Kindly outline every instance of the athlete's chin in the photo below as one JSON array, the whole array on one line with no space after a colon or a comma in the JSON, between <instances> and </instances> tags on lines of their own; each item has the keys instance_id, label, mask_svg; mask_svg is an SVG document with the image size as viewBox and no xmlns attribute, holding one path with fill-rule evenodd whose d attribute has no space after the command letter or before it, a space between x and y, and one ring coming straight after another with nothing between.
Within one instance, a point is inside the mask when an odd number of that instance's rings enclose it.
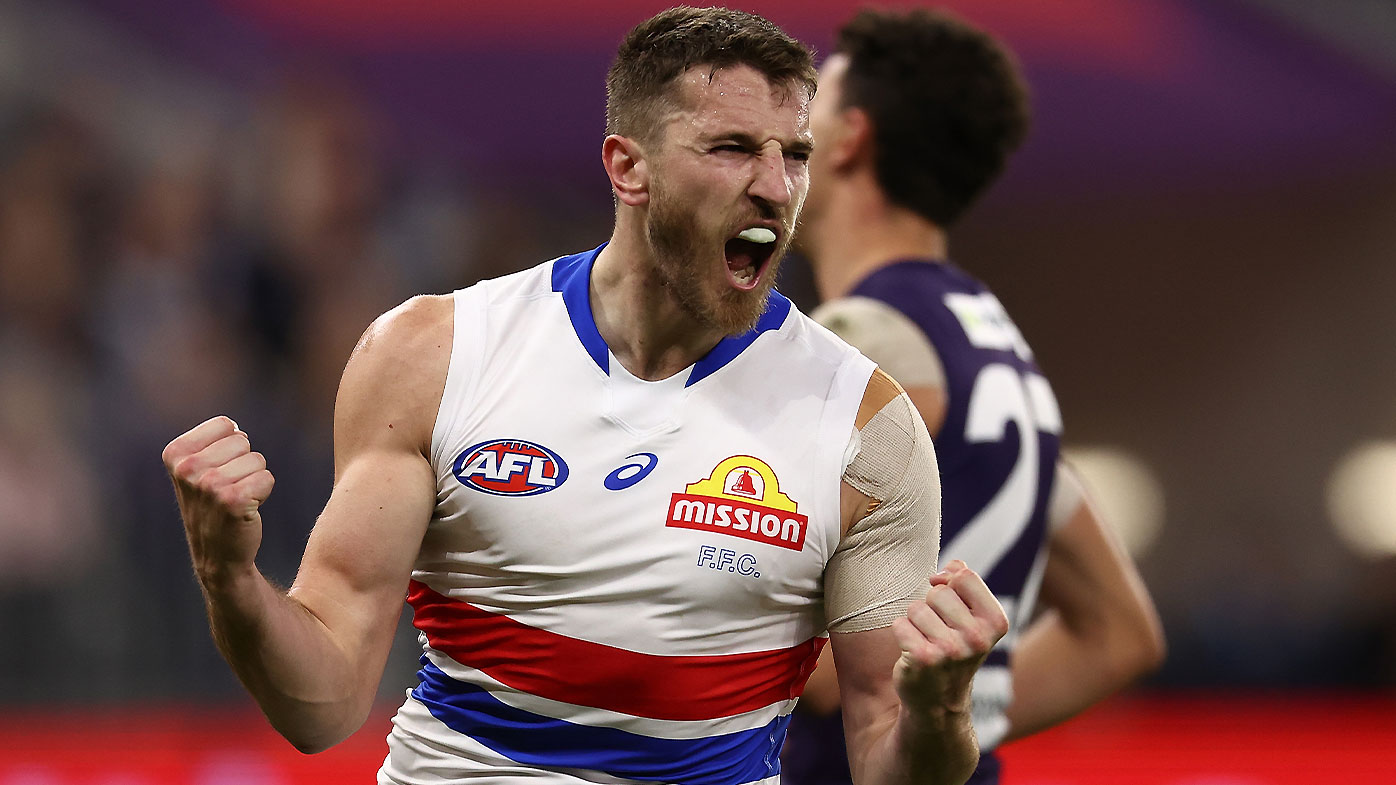
<instances>
[{"instance_id":1,"label":"athlete's chin","mask_svg":"<svg viewBox=\"0 0 1396 785\"><path fill-rule=\"evenodd\" d=\"M713 326L725 335L730 336L738 336L746 333L754 329L765 309L764 303L760 303L759 308L745 307L736 307L731 304L726 304L715 313L711 321Z\"/></svg>"},{"instance_id":2,"label":"athlete's chin","mask_svg":"<svg viewBox=\"0 0 1396 785\"><path fill-rule=\"evenodd\" d=\"M754 329L767 308L769 296L774 286L776 269L773 259L773 264L768 265L756 287L749 290L741 290L729 286L710 312L710 319L714 327L729 336L741 335Z\"/></svg>"}]
</instances>

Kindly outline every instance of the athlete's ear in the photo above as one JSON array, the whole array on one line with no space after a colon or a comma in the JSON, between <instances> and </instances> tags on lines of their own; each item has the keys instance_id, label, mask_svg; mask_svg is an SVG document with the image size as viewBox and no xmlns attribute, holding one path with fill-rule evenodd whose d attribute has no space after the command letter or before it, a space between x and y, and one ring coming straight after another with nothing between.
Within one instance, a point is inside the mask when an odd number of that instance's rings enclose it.
<instances>
[{"instance_id":1,"label":"athlete's ear","mask_svg":"<svg viewBox=\"0 0 1396 785\"><path fill-rule=\"evenodd\" d=\"M647 203L649 186L647 161L644 150L635 139L613 134L603 140L603 165L608 175L617 198L621 203L631 206L640 206Z\"/></svg>"},{"instance_id":2,"label":"athlete's ear","mask_svg":"<svg viewBox=\"0 0 1396 785\"><path fill-rule=\"evenodd\" d=\"M843 170L865 162L872 162L875 146L871 119L863 109L855 106L843 109L839 114L832 139L820 139L819 144L822 150L826 150L831 166L834 170Z\"/></svg>"}]
</instances>

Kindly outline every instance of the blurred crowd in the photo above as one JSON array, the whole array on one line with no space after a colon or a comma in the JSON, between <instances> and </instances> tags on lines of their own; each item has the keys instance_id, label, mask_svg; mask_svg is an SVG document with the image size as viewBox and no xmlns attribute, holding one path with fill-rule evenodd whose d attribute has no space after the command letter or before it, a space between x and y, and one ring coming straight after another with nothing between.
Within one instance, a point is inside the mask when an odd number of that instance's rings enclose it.
<instances>
[{"instance_id":1,"label":"blurred crowd","mask_svg":"<svg viewBox=\"0 0 1396 785\"><path fill-rule=\"evenodd\" d=\"M170 489L158 456L166 440L215 412L234 415L273 459L282 484L266 531L266 570L287 579L316 512L312 501L330 485L329 428L338 371L367 322L412 291L437 289L446 284L439 271L403 263L423 258L396 244L367 120L348 98L296 86L264 102L251 125L177 160L133 161L81 117L42 101L4 104L0 146L0 396L0 626L7 630L0 658L0 694L20 699L173 694L227 681L210 654ZM62 663L68 679L36 678Z\"/></svg>"},{"instance_id":2,"label":"blurred crowd","mask_svg":"<svg viewBox=\"0 0 1396 785\"><path fill-rule=\"evenodd\" d=\"M166 441L212 414L235 417L270 460L279 485L268 504L261 566L272 578L288 583L332 478L330 429L338 375L359 335L375 316L414 293L443 291L541 259L528 231L475 232L481 221L500 221L497 206L473 207L461 182L397 161L383 141L383 122L342 83L319 76L283 75L247 94L219 93L217 111L193 117L173 106L178 92L151 98L120 69L30 80L34 63L0 60L0 545L0 702L117 700L231 693L237 688L209 639L173 496L159 456ZM140 102L142 126L175 145L131 137L120 119Z\"/></svg>"}]
</instances>

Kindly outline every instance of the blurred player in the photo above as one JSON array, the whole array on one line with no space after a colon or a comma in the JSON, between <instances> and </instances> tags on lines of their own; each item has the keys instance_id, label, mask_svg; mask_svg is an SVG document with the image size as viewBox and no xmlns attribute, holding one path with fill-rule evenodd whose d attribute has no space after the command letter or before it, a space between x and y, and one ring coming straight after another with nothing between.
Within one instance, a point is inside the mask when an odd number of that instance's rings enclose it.
<instances>
[{"instance_id":1,"label":"blurred player","mask_svg":"<svg viewBox=\"0 0 1396 785\"><path fill-rule=\"evenodd\" d=\"M974 680L974 725L984 754L973 782L997 782L996 746L1064 720L1158 665L1163 654L1162 633L1151 601L1131 561L1089 505L1073 472L1059 460L1060 415L1052 391L1018 330L988 288L947 260L946 231L999 172L1028 130L1027 95L1011 58L992 38L952 17L922 10L899 14L864 11L841 30L835 54L824 65L811 122L818 148L811 164L812 185L799 237L826 303L812 314L904 384L935 438L943 489L942 556L962 560L982 574L1014 622L1015 630L1000 642ZM837 686L823 667L811 682L787 751L788 782L799 785L846 779L828 715L838 704ZM1043 612L1028 626L1039 600Z\"/></svg>"},{"instance_id":2,"label":"blurred player","mask_svg":"<svg viewBox=\"0 0 1396 785\"><path fill-rule=\"evenodd\" d=\"M808 111L816 77L808 51L762 18L728 10L676 8L631 30L608 77L608 133L601 152L618 206L610 243L442 297L415 298L372 325L346 367L336 407L336 482L289 593L273 588L256 569L261 504L273 487L265 462L231 420L214 417L165 448L215 639L274 727L305 752L325 749L360 726L369 711L405 594L424 645L420 681L396 715L379 783L440 783L461 781L775 783L788 717L831 629L849 730L847 745L862 783L961 783L978 760L969 713L972 675L1007 627L1007 617L979 576L955 561L935 573L940 494L930 438L905 393L867 359L798 312L771 287L807 191Z\"/></svg>"}]
</instances>

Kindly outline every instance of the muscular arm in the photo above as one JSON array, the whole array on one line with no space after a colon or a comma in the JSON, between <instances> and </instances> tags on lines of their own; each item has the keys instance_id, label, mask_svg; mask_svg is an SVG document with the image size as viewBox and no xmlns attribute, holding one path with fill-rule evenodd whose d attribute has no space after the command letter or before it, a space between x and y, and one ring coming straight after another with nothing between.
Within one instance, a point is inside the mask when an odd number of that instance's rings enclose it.
<instances>
[{"instance_id":1,"label":"muscular arm","mask_svg":"<svg viewBox=\"0 0 1396 785\"><path fill-rule=\"evenodd\" d=\"M894 378L915 406L933 436L945 418L947 401L943 366L931 345L919 328L901 313L879 301L863 297L844 297L826 303L813 310L812 317L875 362L883 373L873 378L857 423L860 428L882 406L896 394L896 386L882 381ZM823 715L840 710L842 701L831 647L821 653L818 666L806 684L798 710ZM863 515L868 498L844 484L844 520Z\"/></svg>"},{"instance_id":2,"label":"muscular arm","mask_svg":"<svg viewBox=\"0 0 1396 785\"><path fill-rule=\"evenodd\" d=\"M1077 502L1055 516L1039 604L1045 611L1025 630L1012 658L1014 700L1007 710L1010 726L1008 739L1019 738L1065 720L1156 667L1163 657L1164 643L1156 612L1135 566L1087 502L1077 493ZM823 305L813 314L828 327L907 384L906 390L933 435L938 433L947 411L944 370L934 348L915 324L891 306L866 298L846 298ZM806 691L815 710L833 711L841 697L825 678L811 681ZM1069 470L1059 473L1059 482L1077 482Z\"/></svg>"},{"instance_id":3,"label":"muscular arm","mask_svg":"<svg viewBox=\"0 0 1396 785\"><path fill-rule=\"evenodd\" d=\"M1083 495L1078 493L1053 527L1039 602L1047 609L1024 632L1012 662L1014 698L1007 710L1010 725L1007 740L1020 738L1066 720L1160 665L1164 654L1163 632L1152 601L1129 556ZM1069 468L1061 466L1057 483L1077 483Z\"/></svg>"},{"instance_id":4,"label":"muscular arm","mask_svg":"<svg viewBox=\"0 0 1396 785\"><path fill-rule=\"evenodd\" d=\"M449 358L453 312L450 298L417 298L380 318L365 334L344 371L335 412L335 484L329 500L313 530L294 585L285 594L263 578L253 562L262 535L259 507L272 487L261 456L250 451L247 437L227 417L213 418L173 441L163 456L172 477L216 644L274 727L303 753L325 750L357 729L368 715L393 637L411 568L435 501L435 479L427 455Z\"/></svg>"},{"instance_id":5,"label":"muscular arm","mask_svg":"<svg viewBox=\"0 0 1396 785\"><path fill-rule=\"evenodd\" d=\"M862 785L963 783L978 762L978 749L969 713L972 674L1009 625L1002 609L978 575L957 560L925 580L918 575L910 604L888 627L878 605L856 602L853 607L868 607L850 616L840 615L831 623L831 645L842 703L849 762L854 781ZM871 578L891 583L905 576L885 569L888 557L869 558L853 549L889 548L910 553L906 563L914 565L917 554L930 554L927 569L933 569L939 529L939 484L930 439L909 400L889 377L877 370L869 384L859 418L861 451L882 457L858 468L858 459L845 475L843 494L845 521L844 546L831 562L826 585L826 602L834 606ZM888 419L879 423L866 416L868 410Z\"/></svg>"}]
</instances>

